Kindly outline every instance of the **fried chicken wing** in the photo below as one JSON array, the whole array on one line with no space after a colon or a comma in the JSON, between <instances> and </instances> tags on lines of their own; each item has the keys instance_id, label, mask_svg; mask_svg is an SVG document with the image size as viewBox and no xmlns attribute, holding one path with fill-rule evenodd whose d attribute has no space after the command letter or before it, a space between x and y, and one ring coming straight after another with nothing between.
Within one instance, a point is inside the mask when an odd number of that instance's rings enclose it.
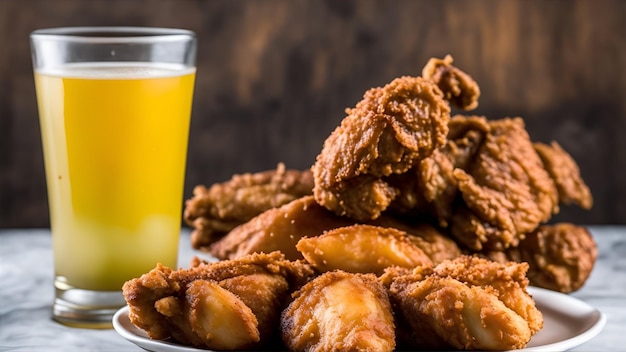
<instances>
[{"instance_id":1,"label":"fried chicken wing","mask_svg":"<svg viewBox=\"0 0 626 352\"><path fill-rule=\"evenodd\" d=\"M158 263L155 268L139 277L126 282L123 286L123 295L130 308L129 313L129 318L134 325L147 332L150 337L154 339L165 339L171 336L171 330L169 322L164 319L155 307L155 302L165 297L169 297L177 294L181 288L179 283L169 279L169 277L173 270Z\"/></svg>"},{"instance_id":2,"label":"fried chicken wing","mask_svg":"<svg viewBox=\"0 0 626 352\"><path fill-rule=\"evenodd\" d=\"M479 93L477 85L470 77L451 65L452 60L450 56L441 62L434 62L425 69L429 78L403 76L384 86L368 90L355 108L346 110L347 116L326 140L313 168L315 185L314 194L318 203L340 215L344 215L362 221L375 219L386 209L397 195L397 191L384 178L394 174L403 174L446 143L450 108L446 97L468 109L474 106Z\"/></svg>"},{"instance_id":3,"label":"fried chicken wing","mask_svg":"<svg viewBox=\"0 0 626 352\"><path fill-rule=\"evenodd\" d=\"M411 268L418 265L432 265L430 258L417 246L411 242L408 234L398 229L359 224L330 230L319 236L302 238L298 242L296 247L308 262L321 272L340 270L353 273L372 273L379 275L383 273L384 269L390 266L397 266Z\"/></svg>"},{"instance_id":4,"label":"fried chicken wing","mask_svg":"<svg viewBox=\"0 0 626 352\"><path fill-rule=\"evenodd\" d=\"M543 162L544 166L554 181L557 187L560 202L567 205L571 204L575 204L584 209L591 209L593 202L593 198L589 189L580 175L580 171L578 166L569 153L566 152L557 142L553 141L550 145L541 143L534 143L534 147Z\"/></svg>"},{"instance_id":5,"label":"fried chicken wing","mask_svg":"<svg viewBox=\"0 0 626 352\"><path fill-rule=\"evenodd\" d=\"M446 55L443 59L431 58L422 70L422 77L435 82L444 94L445 98L459 108L467 111L475 109L478 105L478 99L480 96L480 90L478 85L468 74L453 66L453 59L451 55Z\"/></svg>"},{"instance_id":6,"label":"fried chicken wing","mask_svg":"<svg viewBox=\"0 0 626 352\"><path fill-rule=\"evenodd\" d=\"M529 266L528 277L533 285L565 293L573 292L581 288L590 276L597 257L597 247L591 235L585 227L575 225L571 223L559 223L550 225L544 225L526 235L525 239L521 241L518 247L501 252L489 252L487 256L493 260L506 261L527 262Z\"/></svg>"},{"instance_id":7,"label":"fried chicken wing","mask_svg":"<svg viewBox=\"0 0 626 352\"><path fill-rule=\"evenodd\" d=\"M391 292L403 313L403 317L413 330L411 336L415 338L417 347L422 348L442 348L500 350L523 348L532 336L525 320L503 304L491 290L476 286L468 286L451 278L429 277L421 281L396 280L392 285Z\"/></svg>"},{"instance_id":8,"label":"fried chicken wing","mask_svg":"<svg viewBox=\"0 0 626 352\"><path fill-rule=\"evenodd\" d=\"M184 219L194 229L190 238L193 248L206 250L208 246L237 226L253 218L266 210L281 206L303 196L312 195L313 185L313 179L311 170L286 170L284 163L279 163L276 170L270 170L257 173L250 173L235 175L227 182L213 184L209 189L201 184L194 188L193 197L185 202Z\"/></svg>"},{"instance_id":9,"label":"fried chicken wing","mask_svg":"<svg viewBox=\"0 0 626 352\"><path fill-rule=\"evenodd\" d=\"M385 289L373 274L356 274L337 271L325 273L315 278L293 294L294 299L283 312L281 318L281 327L283 342L290 351L393 351L395 347L395 339L394 324L391 306Z\"/></svg>"},{"instance_id":10,"label":"fried chicken wing","mask_svg":"<svg viewBox=\"0 0 626 352\"><path fill-rule=\"evenodd\" d=\"M196 280L190 283L185 293L185 300L187 304L182 308L184 319L188 321L194 338L198 337L202 344L194 343L194 345L202 345L221 350L231 350L254 347L260 340L259 323L253 311L236 295L215 282L206 280ZM171 311L159 307L158 302L156 306L159 312Z\"/></svg>"},{"instance_id":11,"label":"fried chicken wing","mask_svg":"<svg viewBox=\"0 0 626 352\"><path fill-rule=\"evenodd\" d=\"M198 346L214 349L244 349L257 347L276 337L280 311L287 300L291 291L299 288L315 274L313 270L307 263L287 261L279 251L268 254L255 254L238 259L211 263L196 260L193 267L174 271L161 265L140 277L127 281L123 287L123 294L130 308L129 316L132 323L146 332L153 339L171 338L183 344Z\"/></svg>"},{"instance_id":12,"label":"fried chicken wing","mask_svg":"<svg viewBox=\"0 0 626 352\"><path fill-rule=\"evenodd\" d=\"M419 248L429 257L433 264L437 264L445 260L455 258L461 255L462 251L455 241L442 231L430 224L425 222L411 223L406 221L402 221L390 216L383 215L379 218L367 223L369 224L384 227L397 229L407 233L409 241Z\"/></svg>"},{"instance_id":13,"label":"fried chicken wing","mask_svg":"<svg viewBox=\"0 0 626 352\"><path fill-rule=\"evenodd\" d=\"M558 194L554 183L534 149L521 118L506 118L489 122L491 129L476 154L473 161L465 169L455 168L454 173L466 209L457 209L451 219L451 232L457 240L472 250L480 250L484 248L497 250L516 246L526 233L530 232L551 218L554 213L558 212Z\"/></svg>"},{"instance_id":14,"label":"fried chicken wing","mask_svg":"<svg viewBox=\"0 0 626 352\"><path fill-rule=\"evenodd\" d=\"M432 268L417 268L410 274L404 274L400 270L392 280L389 290L392 302L396 303L398 317L408 324L410 331L405 331L401 334L411 342L413 348L442 348L504 350L521 348L525 346L536 331L542 327L543 319L532 299L525 290L527 283L523 274L526 267L521 264L505 265L482 259L475 259L463 256L453 260L443 262ZM388 282L394 273L388 272L384 279ZM515 301L520 297L523 301ZM473 268L476 263L479 267Z\"/></svg>"},{"instance_id":15,"label":"fried chicken wing","mask_svg":"<svg viewBox=\"0 0 626 352\"><path fill-rule=\"evenodd\" d=\"M327 230L355 224L353 220L337 216L325 208L316 203L313 196L306 196L295 200L278 208L271 209L232 230L223 238L212 245L209 250L211 254L220 259L232 259L253 253L262 252L267 253L278 250L282 252L289 260L302 259L302 256L295 246L299 239L305 236L316 236Z\"/></svg>"},{"instance_id":16,"label":"fried chicken wing","mask_svg":"<svg viewBox=\"0 0 626 352\"><path fill-rule=\"evenodd\" d=\"M507 262L498 265L492 261L476 256L461 256L441 263L434 268L434 273L441 277L451 277L471 286L489 287L493 288L498 299L520 316L527 322L530 330L533 334L543 328L543 318L541 313L535 306L534 301L527 291L529 281L526 275L529 267L527 263Z\"/></svg>"},{"instance_id":17,"label":"fried chicken wing","mask_svg":"<svg viewBox=\"0 0 626 352\"><path fill-rule=\"evenodd\" d=\"M435 218L441 226L446 227L453 212L458 193L458 183L453 173L456 168L465 169L474 157L490 128L486 118L479 116L454 115L450 120L447 141L443 147L434 151L431 156L425 158L405 174L395 175L389 178L389 183L399 190L399 194L390 206L391 212L405 216L418 216L422 214L428 214Z\"/></svg>"}]
</instances>

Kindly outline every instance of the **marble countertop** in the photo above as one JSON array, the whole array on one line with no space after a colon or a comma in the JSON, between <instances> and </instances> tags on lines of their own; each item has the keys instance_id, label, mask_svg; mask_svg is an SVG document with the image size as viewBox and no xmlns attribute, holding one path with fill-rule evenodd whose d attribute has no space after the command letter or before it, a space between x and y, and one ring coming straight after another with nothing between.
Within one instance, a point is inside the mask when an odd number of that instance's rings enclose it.
<instances>
[{"instance_id":1,"label":"marble countertop","mask_svg":"<svg viewBox=\"0 0 626 352\"><path fill-rule=\"evenodd\" d=\"M35 230L5 229L0 231L0 337L0 351L144 351L138 347L124 339L113 330L93 330L66 327L51 320L51 306L54 294L53 289L53 272L50 230L45 229ZM605 351L626 350L626 226L593 226L589 228L598 244L599 256L591 276L583 288L571 295L598 309L606 315L607 321L606 325L600 334L586 343L573 349L573 351ZM179 267L187 267L191 258L195 255L202 257L207 255L191 248L188 230L182 231L179 252Z\"/></svg>"}]
</instances>

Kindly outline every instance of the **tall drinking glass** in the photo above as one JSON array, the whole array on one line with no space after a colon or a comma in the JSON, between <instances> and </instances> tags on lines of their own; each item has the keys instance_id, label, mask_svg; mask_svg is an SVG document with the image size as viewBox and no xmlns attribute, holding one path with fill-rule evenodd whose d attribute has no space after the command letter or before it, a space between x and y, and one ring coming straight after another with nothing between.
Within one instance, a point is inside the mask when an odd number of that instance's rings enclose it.
<instances>
[{"instance_id":1,"label":"tall drinking glass","mask_svg":"<svg viewBox=\"0 0 626 352\"><path fill-rule=\"evenodd\" d=\"M31 33L31 45L44 155L53 246L55 279L55 300L53 306L53 319L70 326L110 328L112 315L125 303L121 290L123 283L152 269L158 262L171 267L176 267L180 231L186 158L195 74L196 40L194 32L178 29L129 27L76 27L37 30Z\"/></svg>"}]
</instances>

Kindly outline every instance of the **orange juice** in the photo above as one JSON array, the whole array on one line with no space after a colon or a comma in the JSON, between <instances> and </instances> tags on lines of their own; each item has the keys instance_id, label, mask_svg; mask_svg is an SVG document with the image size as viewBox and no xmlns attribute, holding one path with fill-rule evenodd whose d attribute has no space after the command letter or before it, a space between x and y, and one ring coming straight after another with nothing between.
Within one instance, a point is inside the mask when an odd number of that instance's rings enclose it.
<instances>
[{"instance_id":1,"label":"orange juice","mask_svg":"<svg viewBox=\"0 0 626 352\"><path fill-rule=\"evenodd\" d=\"M56 278L71 287L99 291L119 291L125 281L149 271L159 262L171 267L176 267L183 198L184 176L195 69L152 64L101 63L68 65L55 72L35 72L48 189Z\"/></svg>"}]
</instances>

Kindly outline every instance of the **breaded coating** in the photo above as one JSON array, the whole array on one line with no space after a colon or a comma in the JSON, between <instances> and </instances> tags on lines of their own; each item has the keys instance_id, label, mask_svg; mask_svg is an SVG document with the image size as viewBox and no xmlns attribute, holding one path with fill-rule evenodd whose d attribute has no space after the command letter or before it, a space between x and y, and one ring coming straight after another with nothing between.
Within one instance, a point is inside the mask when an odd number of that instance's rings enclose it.
<instances>
[{"instance_id":1,"label":"breaded coating","mask_svg":"<svg viewBox=\"0 0 626 352\"><path fill-rule=\"evenodd\" d=\"M525 320L503 304L491 290L476 286L468 286L454 279L434 276L420 281L395 280L391 287L392 296L402 311L403 317L413 330L411 335L416 341L416 348L451 348L473 350L505 350L523 348L532 336Z\"/></svg>"},{"instance_id":2,"label":"breaded coating","mask_svg":"<svg viewBox=\"0 0 626 352\"><path fill-rule=\"evenodd\" d=\"M183 344L215 349L225 349L229 350L256 348L275 338L281 309L289 297L290 292L299 288L315 274L313 270L307 263L287 261L279 251L268 254L257 254L234 260L211 263L194 260L195 266L188 269L172 270L159 264L156 268L138 278L127 281L123 286L123 294L130 308L129 317L133 324L143 330L153 339L162 339L171 338Z\"/></svg>"},{"instance_id":3,"label":"breaded coating","mask_svg":"<svg viewBox=\"0 0 626 352\"><path fill-rule=\"evenodd\" d=\"M534 149L521 118L506 118L489 122L491 129L476 154L473 161L465 169L455 168L454 174L466 208L456 210L451 219L451 232L458 241L470 249L477 251L484 249L498 250L517 246L523 236L551 218L554 213L558 212L558 195L555 184L547 172Z\"/></svg>"},{"instance_id":4,"label":"breaded coating","mask_svg":"<svg viewBox=\"0 0 626 352\"><path fill-rule=\"evenodd\" d=\"M283 342L288 349L294 351L370 351L374 352L393 351L395 347L395 336L392 309L385 289L373 274L358 274L337 271L325 273L315 278L293 294L294 299L281 315L281 327Z\"/></svg>"},{"instance_id":5,"label":"breaded coating","mask_svg":"<svg viewBox=\"0 0 626 352\"><path fill-rule=\"evenodd\" d=\"M526 235L525 239L521 241L518 247L509 249L503 252L488 252L488 257L494 260L505 261L527 262L529 266L528 277L532 285L564 293L569 293L580 289L589 278L597 258L597 247L593 238L586 228L569 223L558 223L550 225L544 225Z\"/></svg>"},{"instance_id":6,"label":"breaded coating","mask_svg":"<svg viewBox=\"0 0 626 352\"><path fill-rule=\"evenodd\" d=\"M392 282L389 289L391 300L395 304L397 316L410 327L409 331L403 330L401 335L408 348L433 349L469 349L504 350L524 348L532 336L543 325L543 317L526 291L527 283L524 277L526 266L514 263L505 265L495 262L463 256L450 261L445 261L432 268L415 268L411 274L406 274L390 271L384 279Z\"/></svg>"},{"instance_id":7,"label":"breaded coating","mask_svg":"<svg viewBox=\"0 0 626 352\"><path fill-rule=\"evenodd\" d=\"M236 295L213 281L203 280L196 280L190 283L185 293L185 304L181 307L174 309L170 302L177 302L168 297L156 302L155 307L162 314L172 319L178 319L177 326L185 326L183 334L195 346L205 346L219 350L234 350L253 347L260 341L261 335L259 331L260 324L252 310ZM168 301L167 307L161 306L162 301ZM180 332L172 335L180 338Z\"/></svg>"},{"instance_id":8,"label":"breaded coating","mask_svg":"<svg viewBox=\"0 0 626 352\"><path fill-rule=\"evenodd\" d=\"M555 140L550 145L541 143L534 143L534 147L541 159L546 169L554 181L558 190L560 204L561 203L568 205L575 204L584 209L591 209L593 202L593 198L589 189L580 175L580 171L578 166L570 154L565 151Z\"/></svg>"},{"instance_id":9,"label":"breaded coating","mask_svg":"<svg viewBox=\"0 0 626 352\"><path fill-rule=\"evenodd\" d=\"M147 332L150 338L159 340L171 337L171 324L155 309L155 303L161 299L166 297L177 296L181 288L180 284L174 280L170 280L169 277L173 270L158 263L155 268L139 277L126 282L123 286L123 295L130 308L129 313L129 318L132 323L139 328Z\"/></svg>"},{"instance_id":10,"label":"breaded coating","mask_svg":"<svg viewBox=\"0 0 626 352\"><path fill-rule=\"evenodd\" d=\"M426 223L411 223L406 221L402 221L392 217L383 215L379 218L369 223L369 224L378 226L398 229L408 234L408 239L425 253L429 257L433 264L437 264L445 260L456 258L463 253L455 241L442 231L433 225Z\"/></svg>"},{"instance_id":11,"label":"breaded coating","mask_svg":"<svg viewBox=\"0 0 626 352\"><path fill-rule=\"evenodd\" d=\"M315 185L314 194L318 203L340 215L363 221L375 219L387 208L397 194L396 190L386 182L383 178L393 174L402 174L445 144L447 134L450 108L436 82L419 77L404 76L394 80L383 87L372 88L365 93L363 98L353 109L346 109L347 116L326 140L313 168Z\"/></svg>"},{"instance_id":12,"label":"breaded coating","mask_svg":"<svg viewBox=\"0 0 626 352\"><path fill-rule=\"evenodd\" d=\"M416 216L423 214L428 214L434 217L442 227L446 227L453 212L458 195L458 183L454 175L455 168L465 169L472 161L490 128L486 118L481 116L473 116L455 115L450 120L447 141L443 148L434 151L432 155L423 159L413 168L404 174L390 177L389 183L399 190L399 194L390 207L390 211L397 214Z\"/></svg>"},{"instance_id":13,"label":"breaded coating","mask_svg":"<svg viewBox=\"0 0 626 352\"><path fill-rule=\"evenodd\" d=\"M185 202L184 217L185 222L194 228L191 237L192 248L206 250L209 245L237 226L253 218L266 210L281 206L303 196L312 195L313 185L313 179L311 170L286 170L284 163L279 163L276 169L255 173L247 173L234 176L227 182L213 184L210 188L200 185L196 186L193 191L193 197Z\"/></svg>"},{"instance_id":14,"label":"breaded coating","mask_svg":"<svg viewBox=\"0 0 626 352\"><path fill-rule=\"evenodd\" d=\"M421 224L413 226L411 230L405 230L410 233L409 240L418 247L423 250L426 255L430 258L434 265L443 261L455 258L461 256L462 252L458 245L450 238L433 226L428 224Z\"/></svg>"},{"instance_id":15,"label":"breaded coating","mask_svg":"<svg viewBox=\"0 0 626 352\"><path fill-rule=\"evenodd\" d=\"M422 77L435 82L443 93L446 99L459 108L467 111L475 109L478 105L478 100L480 96L480 90L478 85L468 74L453 66L453 59L451 55L446 55L443 59L431 58L422 70Z\"/></svg>"},{"instance_id":16,"label":"breaded coating","mask_svg":"<svg viewBox=\"0 0 626 352\"><path fill-rule=\"evenodd\" d=\"M407 233L397 229L368 225L358 224L330 230L319 236L301 238L295 247L302 253L307 262L321 272L339 270L354 273L372 273L376 275L381 275L386 267L397 266L410 268L420 265L432 265L431 259L420 248L411 242Z\"/></svg>"},{"instance_id":17,"label":"breaded coating","mask_svg":"<svg viewBox=\"0 0 626 352\"><path fill-rule=\"evenodd\" d=\"M539 331L543 326L543 318L541 313L535 306L534 300L527 291L529 281L526 275L529 268L527 263L506 262L499 265L490 260L475 256L461 256L454 259L443 262L434 268L434 273L441 277L451 277L468 285L493 288L498 299L520 316L528 323L531 333Z\"/></svg>"},{"instance_id":18,"label":"breaded coating","mask_svg":"<svg viewBox=\"0 0 626 352\"><path fill-rule=\"evenodd\" d=\"M305 236L313 236L320 235L325 231L344 226L353 225L354 221L347 218L339 217L325 208L317 204L312 196L304 196L280 207L268 210L234 229L223 238L211 245L209 252L218 259L235 259L253 253L261 252L268 253L279 249L290 260L302 259L302 255L297 250L295 246L299 239Z\"/></svg>"}]
</instances>

